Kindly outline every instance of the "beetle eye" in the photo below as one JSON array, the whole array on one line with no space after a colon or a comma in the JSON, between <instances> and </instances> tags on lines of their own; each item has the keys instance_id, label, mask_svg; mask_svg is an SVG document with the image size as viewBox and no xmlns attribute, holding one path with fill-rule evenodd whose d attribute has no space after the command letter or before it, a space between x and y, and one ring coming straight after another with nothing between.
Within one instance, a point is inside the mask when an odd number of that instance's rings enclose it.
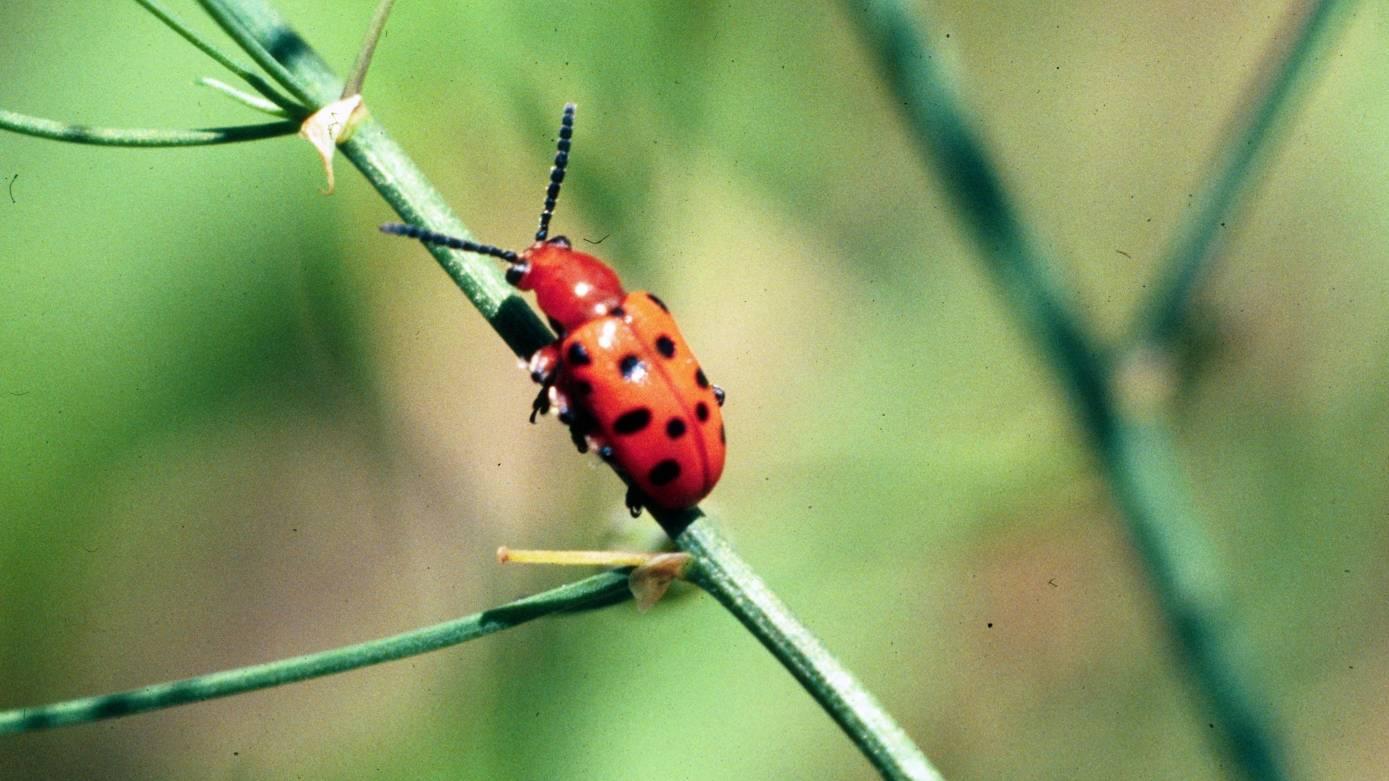
<instances>
[{"instance_id":1,"label":"beetle eye","mask_svg":"<svg viewBox=\"0 0 1389 781\"><path fill-rule=\"evenodd\" d=\"M560 235L549 239L548 243L560 246L567 249L572 247L571 241L566 236Z\"/></svg>"},{"instance_id":2,"label":"beetle eye","mask_svg":"<svg viewBox=\"0 0 1389 781\"><path fill-rule=\"evenodd\" d=\"M523 263L516 263L508 266L505 272L505 277L508 283L518 287L525 273L529 270L529 264Z\"/></svg>"}]
</instances>

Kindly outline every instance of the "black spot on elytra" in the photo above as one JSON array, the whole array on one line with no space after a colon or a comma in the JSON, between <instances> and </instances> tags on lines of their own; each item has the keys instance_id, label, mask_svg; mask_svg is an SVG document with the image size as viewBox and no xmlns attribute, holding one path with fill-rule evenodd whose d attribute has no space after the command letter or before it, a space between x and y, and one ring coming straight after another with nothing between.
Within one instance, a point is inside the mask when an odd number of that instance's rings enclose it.
<instances>
[{"instance_id":1,"label":"black spot on elytra","mask_svg":"<svg viewBox=\"0 0 1389 781\"><path fill-rule=\"evenodd\" d=\"M665 459L656 464L649 472L648 478L651 483L656 486L663 486L673 481L679 477L681 473L681 468L679 463L673 459Z\"/></svg>"},{"instance_id":2,"label":"black spot on elytra","mask_svg":"<svg viewBox=\"0 0 1389 781\"><path fill-rule=\"evenodd\" d=\"M684 420L678 417L673 417L668 420L666 427L666 432L669 438L676 439L682 436L686 433L687 428Z\"/></svg>"},{"instance_id":3,"label":"black spot on elytra","mask_svg":"<svg viewBox=\"0 0 1389 781\"><path fill-rule=\"evenodd\" d=\"M570 365L576 366L591 365L591 359L588 352L582 343L574 342L569 347L567 353L567 359Z\"/></svg>"},{"instance_id":4,"label":"black spot on elytra","mask_svg":"<svg viewBox=\"0 0 1389 781\"><path fill-rule=\"evenodd\" d=\"M659 335L656 340L656 346L659 353L666 358L672 358L675 354L675 344L669 336L665 335Z\"/></svg>"},{"instance_id":5,"label":"black spot on elytra","mask_svg":"<svg viewBox=\"0 0 1389 781\"><path fill-rule=\"evenodd\" d=\"M579 381L573 384L573 388L575 395L582 397L591 395L593 391L593 386L588 381Z\"/></svg>"},{"instance_id":6,"label":"black spot on elytra","mask_svg":"<svg viewBox=\"0 0 1389 781\"><path fill-rule=\"evenodd\" d=\"M669 310L665 303L657 296L653 293L648 293L646 294L649 299L664 311L669 312Z\"/></svg>"},{"instance_id":7,"label":"black spot on elytra","mask_svg":"<svg viewBox=\"0 0 1389 781\"><path fill-rule=\"evenodd\" d=\"M651 409L644 407L638 407L624 413L613 422L613 432L622 435L630 435L641 431L649 425L652 419Z\"/></svg>"},{"instance_id":8,"label":"black spot on elytra","mask_svg":"<svg viewBox=\"0 0 1389 781\"><path fill-rule=\"evenodd\" d=\"M624 379L631 380L640 379L645 373L645 367L637 356L633 354L628 354L619 361L619 369Z\"/></svg>"},{"instance_id":9,"label":"black spot on elytra","mask_svg":"<svg viewBox=\"0 0 1389 781\"><path fill-rule=\"evenodd\" d=\"M695 413L700 422L706 422L710 416L710 411L708 405L701 401L696 404L695 409Z\"/></svg>"},{"instance_id":10,"label":"black spot on elytra","mask_svg":"<svg viewBox=\"0 0 1389 781\"><path fill-rule=\"evenodd\" d=\"M708 388L710 385L709 381L701 368L697 368L695 376L695 381L700 388Z\"/></svg>"},{"instance_id":11,"label":"black spot on elytra","mask_svg":"<svg viewBox=\"0 0 1389 781\"><path fill-rule=\"evenodd\" d=\"M610 316L617 317L621 318L626 316L626 310L620 306L615 306L610 309L608 313Z\"/></svg>"}]
</instances>

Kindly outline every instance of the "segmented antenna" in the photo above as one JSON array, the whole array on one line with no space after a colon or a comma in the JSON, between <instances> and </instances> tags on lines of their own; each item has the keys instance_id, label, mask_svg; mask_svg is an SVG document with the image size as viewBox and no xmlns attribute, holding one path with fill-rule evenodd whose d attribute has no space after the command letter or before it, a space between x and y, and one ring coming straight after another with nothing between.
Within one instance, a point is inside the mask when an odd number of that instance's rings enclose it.
<instances>
[{"instance_id":1,"label":"segmented antenna","mask_svg":"<svg viewBox=\"0 0 1389 781\"><path fill-rule=\"evenodd\" d=\"M557 150L551 172L543 209L539 221L539 227L534 241L543 241L548 237L549 225L564 176L571 144L576 107L574 103L567 103L564 108L557 145Z\"/></svg>"},{"instance_id":2,"label":"segmented antenna","mask_svg":"<svg viewBox=\"0 0 1389 781\"><path fill-rule=\"evenodd\" d=\"M426 244L436 245L496 257L514 264L520 261L518 254L514 251L461 239L432 231L413 225L398 223L388 223L380 226L380 230L385 233L416 239Z\"/></svg>"}]
</instances>

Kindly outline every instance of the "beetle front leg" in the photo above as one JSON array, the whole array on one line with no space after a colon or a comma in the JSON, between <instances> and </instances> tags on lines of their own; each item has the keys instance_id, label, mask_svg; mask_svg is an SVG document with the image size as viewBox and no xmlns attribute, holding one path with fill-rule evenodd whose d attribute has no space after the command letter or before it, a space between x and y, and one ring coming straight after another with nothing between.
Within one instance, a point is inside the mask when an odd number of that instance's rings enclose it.
<instances>
[{"instance_id":1,"label":"beetle front leg","mask_svg":"<svg viewBox=\"0 0 1389 781\"><path fill-rule=\"evenodd\" d=\"M556 381L561 364L559 348L556 344L550 344L536 350L530 357L529 368L532 379L542 386L532 405L532 411L529 419L531 423L535 423L537 415L547 414L551 405L550 390Z\"/></svg>"}]
</instances>

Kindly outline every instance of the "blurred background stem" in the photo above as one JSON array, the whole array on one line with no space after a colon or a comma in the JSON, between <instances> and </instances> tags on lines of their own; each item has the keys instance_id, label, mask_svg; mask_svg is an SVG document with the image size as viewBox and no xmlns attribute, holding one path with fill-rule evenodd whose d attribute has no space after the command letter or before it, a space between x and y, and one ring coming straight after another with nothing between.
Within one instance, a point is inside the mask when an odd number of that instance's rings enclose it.
<instances>
[{"instance_id":1,"label":"blurred background stem","mask_svg":"<svg viewBox=\"0 0 1389 781\"><path fill-rule=\"evenodd\" d=\"M1203 526L1196 518L1165 410L1173 375L1167 356L1140 351L1115 363L1106 358L1051 275L1056 264L1039 249L1010 198L980 132L930 48L920 23L898 0L874 0L855 15L898 100L921 154L938 170L984 260L1029 331L1042 345L1070 396L1128 528L1130 541L1142 560L1170 638L1211 715L1213 729L1239 772L1250 779L1287 778L1284 756L1267 702L1246 663L1233 651L1220 568ZM1286 41L1279 41L1267 63L1268 80L1251 92L1247 117L1230 134L1224 157L1189 223L1179 231L1169 263L1169 277L1154 300L1151 334L1164 342L1171 340L1210 256L1217 230L1256 164L1320 33L1328 27L1334 2L1322 2L1294 10Z\"/></svg>"},{"instance_id":2,"label":"blurred background stem","mask_svg":"<svg viewBox=\"0 0 1389 781\"><path fill-rule=\"evenodd\" d=\"M1314 69L1308 66L1337 17L1352 4L1346 0L1305 0L1290 7L1283 26L1270 45L1224 135L1227 140L1215 156L1201 194L1188 219L1179 227L1161 264L1163 278L1140 316L1134 342L1168 349L1184 325L1199 283L1209 271L1222 229L1239 205L1239 200L1271 153L1273 135L1293 105L1296 89Z\"/></svg>"}]
</instances>

